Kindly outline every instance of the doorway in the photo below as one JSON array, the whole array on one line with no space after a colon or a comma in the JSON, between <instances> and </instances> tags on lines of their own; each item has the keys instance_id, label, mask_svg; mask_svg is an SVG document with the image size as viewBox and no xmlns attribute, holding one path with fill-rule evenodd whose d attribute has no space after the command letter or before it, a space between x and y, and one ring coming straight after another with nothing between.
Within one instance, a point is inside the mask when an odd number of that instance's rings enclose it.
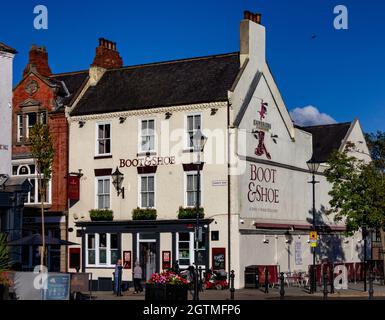
<instances>
[{"instance_id":1,"label":"doorway","mask_svg":"<svg viewBox=\"0 0 385 320\"><path fill-rule=\"evenodd\" d=\"M157 252L157 235L152 233L138 233L137 252L137 259L142 269L143 274L142 275L142 279L146 281L150 279L153 273L157 272L157 261L158 257Z\"/></svg>"}]
</instances>

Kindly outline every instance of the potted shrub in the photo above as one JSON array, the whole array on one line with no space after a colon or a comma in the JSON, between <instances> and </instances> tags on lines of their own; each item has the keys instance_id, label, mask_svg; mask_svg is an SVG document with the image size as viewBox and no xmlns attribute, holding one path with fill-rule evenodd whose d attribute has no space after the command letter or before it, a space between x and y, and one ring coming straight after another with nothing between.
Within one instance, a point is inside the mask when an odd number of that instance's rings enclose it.
<instances>
[{"instance_id":1,"label":"potted shrub","mask_svg":"<svg viewBox=\"0 0 385 320\"><path fill-rule=\"evenodd\" d=\"M9 298L8 291L9 293L9 288L12 284L7 272L9 269L10 260L9 256L9 252L7 246L7 236L4 234L0 234L0 300L8 300Z\"/></svg>"},{"instance_id":2,"label":"potted shrub","mask_svg":"<svg viewBox=\"0 0 385 320\"><path fill-rule=\"evenodd\" d=\"M146 283L145 300L150 301L186 301L188 297L188 285L189 283L187 279L173 272L167 272L158 273L154 273L151 277Z\"/></svg>"},{"instance_id":3,"label":"potted shrub","mask_svg":"<svg viewBox=\"0 0 385 320\"><path fill-rule=\"evenodd\" d=\"M148 208L141 208L137 207L139 208L133 209L132 214L133 221L134 220L156 220L157 216L157 211L156 209Z\"/></svg>"},{"instance_id":4,"label":"potted shrub","mask_svg":"<svg viewBox=\"0 0 385 320\"><path fill-rule=\"evenodd\" d=\"M113 219L113 211L108 209L93 209L89 211L91 220L94 221L112 221Z\"/></svg>"},{"instance_id":5,"label":"potted shrub","mask_svg":"<svg viewBox=\"0 0 385 320\"><path fill-rule=\"evenodd\" d=\"M195 219L196 217L196 208L194 207L179 207L178 218L179 219ZM204 218L204 208L200 207L199 210L199 218L202 219Z\"/></svg>"}]
</instances>

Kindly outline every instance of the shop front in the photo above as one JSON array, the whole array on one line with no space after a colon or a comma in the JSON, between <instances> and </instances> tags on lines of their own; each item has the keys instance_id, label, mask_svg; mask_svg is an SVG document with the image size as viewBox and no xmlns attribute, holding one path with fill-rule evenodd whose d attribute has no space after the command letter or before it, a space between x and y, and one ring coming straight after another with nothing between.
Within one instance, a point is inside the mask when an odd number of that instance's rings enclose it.
<instances>
[{"instance_id":1,"label":"shop front","mask_svg":"<svg viewBox=\"0 0 385 320\"><path fill-rule=\"evenodd\" d=\"M199 221L202 228L201 237L196 255L194 248L194 236L195 220L182 220L134 221L136 220L103 222L78 222L76 226L81 236L83 249L78 267L84 272L94 272L93 285L95 290L111 290L112 281L106 282L107 277L111 280L112 273L118 259L122 259L124 269L123 274L123 281L132 283L132 271L137 263L142 267L142 280L147 281L153 273L171 269L178 264L180 271L194 265L196 256L198 265L204 271L209 269L210 265L209 255L210 241L210 225L214 219L203 219ZM69 265L76 268L70 257Z\"/></svg>"}]
</instances>

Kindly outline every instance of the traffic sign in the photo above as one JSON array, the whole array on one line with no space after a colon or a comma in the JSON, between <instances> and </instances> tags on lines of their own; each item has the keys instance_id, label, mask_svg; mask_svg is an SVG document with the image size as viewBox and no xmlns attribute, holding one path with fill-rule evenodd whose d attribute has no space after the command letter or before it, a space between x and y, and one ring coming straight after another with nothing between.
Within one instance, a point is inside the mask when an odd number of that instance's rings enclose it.
<instances>
[{"instance_id":1,"label":"traffic sign","mask_svg":"<svg viewBox=\"0 0 385 320\"><path fill-rule=\"evenodd\" d=\"M317 247L317 241L313 241L315 240L311 241L310 246L313 247Z\"/></svg>"},{"instance_id":2,"label":"traffic sign","mask_svg":"<svg viewBox=\"0 0 385 320\"><path fill-rule=\"evenodd\" d=\"M315 231L311 231L309 236L310 240L317 240L317 232Z\"/></svg>"}]
</instances>

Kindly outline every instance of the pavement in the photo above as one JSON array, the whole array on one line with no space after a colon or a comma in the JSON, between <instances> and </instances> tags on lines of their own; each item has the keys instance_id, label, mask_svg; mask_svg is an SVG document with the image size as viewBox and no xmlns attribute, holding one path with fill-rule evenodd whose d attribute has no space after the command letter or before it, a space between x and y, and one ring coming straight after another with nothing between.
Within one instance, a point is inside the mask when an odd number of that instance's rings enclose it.
<instances>
[{"instance_id":1,"label":"pavement","mask_svg":"<svg viewBox=\"0 0 385 320\"><path fill-rule=\"evenodd\" d=\"M269 293L264 293L264 288L258 289L243 289L235 290L234 295L235 300L280 300L280 288L274 287L276 288L269 288ZM328 294L327 299L330 300L349 300L354 299L365 300L369 300L369 293L363 290L363 283L350 283L347 290L335 290L334 294ZM318 287L316 293L310 294L306 288L300 287L289 287L285 286L285 300L323 300L323 288ZM111 292L99 291L92 293L92 299L99 300L144 300L145 296L144 292L135 295L131 287L129 291L123 292L123 295L119 297ZM220 300L224 301L230 299L230 291L228 290L206 290L200 293L200 300ZM377 300L385 300L385 285L374 284L373 286L374 292L373 297ZM189 300L192 300L192 293L189 291ZM330 292L330 287L327 288Z\"/></svg>"}]
</instances>

